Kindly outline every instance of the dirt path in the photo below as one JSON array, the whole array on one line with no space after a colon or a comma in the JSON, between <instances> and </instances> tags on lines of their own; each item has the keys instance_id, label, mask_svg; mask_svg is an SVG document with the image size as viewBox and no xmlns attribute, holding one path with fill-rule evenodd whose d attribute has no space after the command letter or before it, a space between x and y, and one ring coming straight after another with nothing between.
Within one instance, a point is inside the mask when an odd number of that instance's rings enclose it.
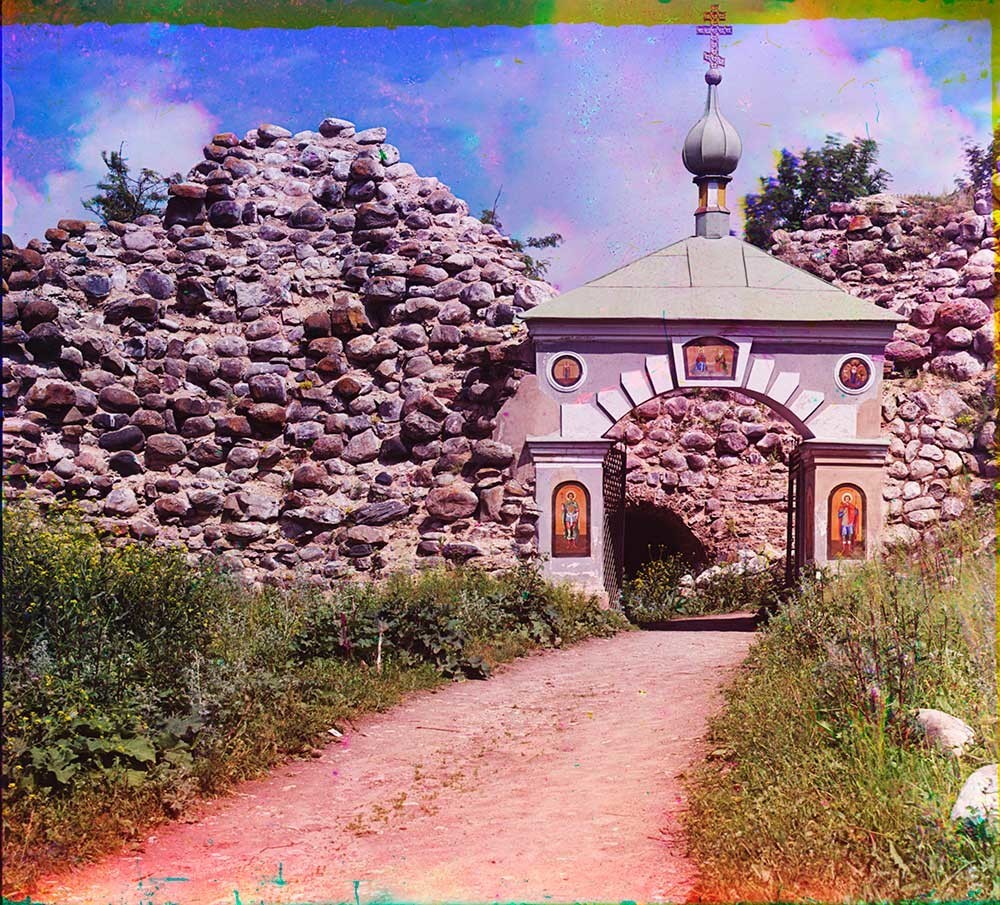
<instances>
[{"instance_id":1,"label":"dirt path","mask_svg":"<svg viewBox=\"0 0 1000 905\"><path fill-rule=\"evenodd\" d=\"M689 630L628 633L520 660L487 682L456 683L436 692L420 693L388 713L367 718L316 760L293 762L203 808L198 822L163 826L136 854L122 855L45 885L36 899L44 902L128 905L317 902L368 902L385 895L396 901L683 901L695 875L684 855L678 816L684 805L679 775L698 759L707 716L719 705L718 689L750 645L751 633L730 630L747 621L729 617L689 622Z\"/></svg>"}]
</instances>

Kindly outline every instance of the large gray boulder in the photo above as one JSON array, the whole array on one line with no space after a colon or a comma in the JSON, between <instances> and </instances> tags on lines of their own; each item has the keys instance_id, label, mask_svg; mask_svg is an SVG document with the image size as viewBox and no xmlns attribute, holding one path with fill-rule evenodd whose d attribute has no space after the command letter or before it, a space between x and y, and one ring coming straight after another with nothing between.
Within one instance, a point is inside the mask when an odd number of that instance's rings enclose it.
<instances>
[{"instance_id":1,"label":"large gray boulder","mask_svg":"<svg viewBox=\"0 0 1000 905\"><path fill-rule=\"evenodd\" d=\"M433 489L428 495L425 504L427 511L433 516L443 521L451 521L470 516L475 512L479 501L477 496L467 485L457 482L450 485Z\"/></svg>"}]
</instances>

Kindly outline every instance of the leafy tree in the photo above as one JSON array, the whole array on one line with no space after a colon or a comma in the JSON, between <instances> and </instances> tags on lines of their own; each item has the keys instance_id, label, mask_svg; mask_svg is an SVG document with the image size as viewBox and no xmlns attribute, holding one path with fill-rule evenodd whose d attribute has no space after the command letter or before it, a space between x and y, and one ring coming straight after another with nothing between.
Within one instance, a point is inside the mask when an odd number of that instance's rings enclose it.
<instances>
[{"instance_id":1,"label":"leafy tree","mask_svg":"<svg viewBox=\"0 0 1000 905\"><path fill-rule=\"evenodd\" d=\"M522 240L510 236L511 246L521 255L526 267L525 274L531 279L544 279L550 264L548 259L537 258L527 253L525 248L532 248L537 249L558 247L563 241L563 236L558 233L551 233L542 237L530 236ZM502 188L497 193L492 209L482 209L480 218L481 222L495 226L499 231L503 231L503 225L498 216L496 210Z\"/></svg>"},{"instance_id":2,"label":"leafy tree","mask_svg":"<svg viewBox=\"0 0 1000 905\"><path fill-rule=\"evenodd\" d=\"M122 144L118 151L102 151L102 159L108 169L104 179L97 183L98 194L89 199L82 199L84 208L98 215L106 223L111 221L132 222L145 214L158 214L167 198L166 189L169 182L181 178L177 175L169 180L149 168L142 168L137 177L131 175Z\"/></svg>"},{"instance_id":3,"label":"leafy tree","mask_svg":"<svg viewBox=\"0 0 1000 905\"><path fill-rule=\"evenodd\" d=\"M955 180L956 188L961 189L972 187L980 190L988 188L994 175L1000 168L1000 124L995 129L992 141L986 146L979 146L967 138L963 143L963 154L965 158L965 175Z\"/></svg>"},{"instance_id":4,"label":"leafy tree","mask_svg":"<svg viewBox=\"0 0 1000 905\"><path fill-rule=\"evenodd\" d=\"M747 241L761 248L769 249L771 233L777 229L795 230L801 228L804 220L813 213L826 209L831 202L843 202L884 191L892 177L887 171L876 166L878 149L876 140L856 138L845 144L840 136L828 135L820 149L806 148L799 156L786 149L782 149L775 176L760 177L760 193L746 195L744 202L746 215L745 230Z\"/></svg>"}]
</instances>

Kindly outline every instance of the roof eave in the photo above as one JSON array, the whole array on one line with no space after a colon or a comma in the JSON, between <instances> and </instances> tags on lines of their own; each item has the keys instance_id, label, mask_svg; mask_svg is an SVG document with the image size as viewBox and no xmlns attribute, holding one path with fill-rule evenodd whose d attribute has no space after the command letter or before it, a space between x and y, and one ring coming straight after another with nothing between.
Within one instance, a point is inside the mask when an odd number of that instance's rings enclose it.
<instances>
[{"instance_id":1,"label":"roof eave","mask_svg":"<svg viewBox=\"0 0 1000 905\"><path fill-rule=\"evenodd\" d=\"M784 324L789 325L878 323L895 324L905 322L906 318L891 311L879 309L883 312L875 316L852 316L820 318L805 318L799 319L728 316L660 316L656 317L638 316L579 315L549 314L541 310L543 305L519 315L521 320L540 322L593 323L599 321L618 323L648 323L652 324L675 323L689 323L697 321L720 323Z\"/></svg>"}]
</instances>

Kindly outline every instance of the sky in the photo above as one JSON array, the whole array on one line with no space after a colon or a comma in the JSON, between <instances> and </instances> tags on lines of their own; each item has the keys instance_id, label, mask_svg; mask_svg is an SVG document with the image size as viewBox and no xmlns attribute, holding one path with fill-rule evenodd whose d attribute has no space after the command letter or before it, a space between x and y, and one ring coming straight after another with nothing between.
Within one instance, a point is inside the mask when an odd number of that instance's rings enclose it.
<instances>
[{"instance_id":1,"label":"sky","mask_svg":"<svg viewBox=\"0 0 1000 905\"><path fill-rule=\"evenodd\" d=\"M315 128L326 115L347 118L362 128L380 125L420 174L439 177L477 213L500 195L497 212L507 231L520 237L560 232L565 242L542 255L551 258L549 278L564 291L692 233L696 191L679 158L684 137L705 107L703 50L708 42L690 26L543 25L524 27L248 30L154 24L109 26L95 23L82 26L5 26L3 30L3 229L21 244L64 217L85 215L81 204L102 174L101 151L124 147L131 166L185 173L202 158L201 149L216 131L244 132L267 120L296 131ZM742 136L744 153L729 190L730 199L757 189L759 177L773 171L777 150L820 146L828 133L877 139L881 165L894 176L889 190L907 193L946 192L962 169L962 140L986 141L990 133L991 90L989 22L809 20L757 27L737 25L720 46L726 62L720 93L721 108Z\"/></svg>"}]
</instances>

